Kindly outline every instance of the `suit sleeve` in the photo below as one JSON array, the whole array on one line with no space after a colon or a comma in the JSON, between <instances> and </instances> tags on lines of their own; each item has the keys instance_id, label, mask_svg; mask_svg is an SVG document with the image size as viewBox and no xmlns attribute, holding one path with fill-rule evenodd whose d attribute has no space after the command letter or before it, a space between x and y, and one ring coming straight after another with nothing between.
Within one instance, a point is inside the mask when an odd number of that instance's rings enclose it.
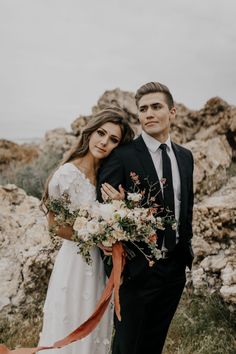
<instances>
[{"instance_id":1,"label":"suit sleeve","mask_svg":"<svg viewBox=\"0 0 236 354\"><path fill-rule=\"evenodd\" d=\"M124 169L121 158L119 156L115 150L106 160L104 160L99 170L97 181L97 198L99 202L103 202L103 200L101 196L101 185L106 182L110 184L115 188L117 189L120 184L124 185Z\"/></svg>"}]
</instances>

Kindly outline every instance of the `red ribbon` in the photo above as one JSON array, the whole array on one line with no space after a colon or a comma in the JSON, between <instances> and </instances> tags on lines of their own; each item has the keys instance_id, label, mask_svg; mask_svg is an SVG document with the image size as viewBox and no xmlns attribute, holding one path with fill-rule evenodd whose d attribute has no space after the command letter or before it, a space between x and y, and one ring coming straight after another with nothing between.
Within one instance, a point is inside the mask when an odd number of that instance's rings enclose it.
<instances>
[{"instance_id":1,"label":"red ribbon","mask_svg":"<svg viewBox=\"0 0 236 354\"><path fill-rule=\"evenodd\" d=\"M0 354L33 354L39 351L65 347L67 345L71 343L79 340L85 337L91 333L96 327L100 321L107 308L111 298L114 287L114 299L115 311L117 318L121 321L120 307L119 296L119 290L121 283L121 275L123 271L125 264L125 252L123 246L121 242L118 242L113 245L112 250L112 255L113 267L112 271L105 288L97 305L92 315L82 324L72 332L64 338L56 342L51 346L45 346L30 348L21 348L13 350L9 350L4 344L0 345Z\"/></svg>"}]
</instances>

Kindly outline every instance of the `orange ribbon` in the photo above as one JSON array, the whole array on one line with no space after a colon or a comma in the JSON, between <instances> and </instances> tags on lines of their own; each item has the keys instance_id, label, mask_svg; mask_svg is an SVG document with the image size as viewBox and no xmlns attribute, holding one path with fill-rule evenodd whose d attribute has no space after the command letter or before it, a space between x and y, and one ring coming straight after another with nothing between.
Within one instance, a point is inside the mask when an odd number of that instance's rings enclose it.
<instances>
[{"instance_id":1,"label":"orange ribbon","mask_svg":"<svg viewBox=\"0 0 236 354\"><path fill-rule=\"evenodd\" d=\"M93 314L82 324L76 329L64 338L56 342L51 346L43 346L31 348L21 348L13 350L9 350L5 345L0 345L0 354L33 354L39 351L64 347L69 344L85 337L91 333L96 327L100 321L107 308L111 298L114 287L114 299L115 311L117 318L121 321L120 307L119 296L119 290L121 283L121 275L123 271L125 264L125 252L123 246L121 242L118 242L113 245L112 250L112 255L113 267L112 271L105 288L97 305Z\"/></svg>"}]
</instances>

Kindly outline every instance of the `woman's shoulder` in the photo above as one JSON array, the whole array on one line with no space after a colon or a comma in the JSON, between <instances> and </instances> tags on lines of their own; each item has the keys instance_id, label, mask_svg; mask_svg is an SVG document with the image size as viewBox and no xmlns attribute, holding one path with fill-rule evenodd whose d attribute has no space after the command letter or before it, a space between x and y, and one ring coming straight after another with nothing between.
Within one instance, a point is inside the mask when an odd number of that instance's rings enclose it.
<instances>
[{"instance_id":1,"label":"woman's shoulder","mask_svg":"<svg viewBox=\"0 0 236 354\"><path fill-rule=\"evenodd\" d=\"M61 194L65 191L67 191L77 185L81 184L82 177L79 170L77 168L73 163L66 163L62 165L58 167L58 168L54 173L49 183L49 192L54 192L54 190L56 190L60 191L59 194Z\"/></svg>"},{"instance_id":2,"label":"woman's shoulder","mask_svg":"<svg viewBox=\"0 0 236 354\"><path fill-rule=\"evenodd\" d=\"M55 172L55 174L66 174L76 170L76 166L72 163L70 162L68 162L64 164L58 167L58 168Z\"/></svg>"}]
</instances>

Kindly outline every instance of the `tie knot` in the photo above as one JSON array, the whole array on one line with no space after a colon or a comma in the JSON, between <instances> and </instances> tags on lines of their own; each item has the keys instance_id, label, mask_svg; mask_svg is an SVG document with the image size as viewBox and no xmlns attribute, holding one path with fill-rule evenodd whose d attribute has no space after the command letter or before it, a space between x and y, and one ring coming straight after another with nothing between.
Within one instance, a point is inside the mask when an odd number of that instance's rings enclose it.
<instances>
[{"instance_id":1,"label":"tie knot","mask_svg":"<svg viewBox=\"0 0 236 354\"><path fill-rule=\"evenodd\" d=\"M167 149L167 144L162 144L158 147L163 151L166 151Z\"/></svg>"}]
</instances>

